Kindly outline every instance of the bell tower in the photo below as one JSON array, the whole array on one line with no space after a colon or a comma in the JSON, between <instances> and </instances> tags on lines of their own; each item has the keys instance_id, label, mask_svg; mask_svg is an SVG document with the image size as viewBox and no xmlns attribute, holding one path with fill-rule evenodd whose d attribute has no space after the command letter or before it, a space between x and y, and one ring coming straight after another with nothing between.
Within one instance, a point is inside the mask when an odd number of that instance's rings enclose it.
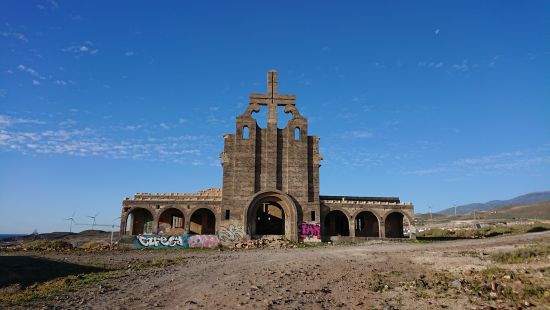
<instances>
[{"instance_id":1,"label":"bell tower","mask_svg":"<svg viewBox=\"0 0 550 310\"><path fill-rule=\"evenodd\" d=\"M258 195L271 192L286 196L296 205L295 223L288 223L296 229L297 225L303 221L312 222L319 222L319 170L321 158L318 149L319 138L315 136L308 136L308 123L306 118L301 115L296 107L296 99L295 95L279 94L278 71L272 70L267 73L267 92L263 94L250 94L248 107L242 115L237 116L235 134L228 134L224 136L224 150L221 154L223 170L223 185L222 208L226 214L230 214L235 217L245 218L251 202ZM260 106L267 106L268 112L267 128L260 128L252 114L260 112ZM283 128L277 128L277 114L278 106L284 106L284 113L291 113L292 117Z\"/></svg>"}]
</instances>

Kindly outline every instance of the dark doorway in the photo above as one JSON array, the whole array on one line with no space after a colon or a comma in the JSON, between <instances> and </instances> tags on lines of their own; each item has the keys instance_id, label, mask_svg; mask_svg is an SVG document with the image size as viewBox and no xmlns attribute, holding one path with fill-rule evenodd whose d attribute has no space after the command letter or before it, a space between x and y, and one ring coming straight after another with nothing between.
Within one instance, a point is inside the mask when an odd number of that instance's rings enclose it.
<instances>
[{"instance_id":1,"label":"dark doorway","mask_svg":"<svg viewBox=\"0 0 550 310\"><path fill-rule=\"evenodd\" d=\"M403 225L404 215L401 213L397 212L393 212L386 216L385 225L385 237L388 238L404 238L403 229Z\"/></svg>"},{"instance_id":2,"label":"dark doorway","mask_svg":"<svg viewBox=\"0 0 550 310\"><path fill-rule=\"evenodd\" d=\"M257 206L256 209L255 222L256 220L256 235L285 235L285 215L283 210L281 206L274 202L264 202Z\"/></svg>"},{"instance_id":3,"label":"dark doorway","mask_svg":"<svg viewBox=\"0 0 550 310\"><path fill-rule=\"evenodd\" d=\"M379 237L379 223L377 217L371 212L367 211L363 211L356 216L356 223L355 227L356 231L355 235L358 237Z\"/></svg>"},{"instance_id":4,"label":"dark doorway","mask_svg":"<svg viewBox=\"0 0 550 310\"><path fill-rule=\"evenodd\" d=\"M129 231L131 235L152 234L153 232L153 217L150 211L142 208L133 209L129 215L129 220L130 228L126 230Z\"/></svg>"},{"instance_id":5,"label":"dark doorway","mask_svg":"<svg viewBox=\"0 0 550 310\"><path fill-rule=\"evenodd\" d=\"M184 232L183 228L184 224L184 217L183 213L179 210L174 208L171 208L166 210L161 214L159 218L158 229L159 234L183 234Z\"/></svg>"},{"instance_id":6,"label":"dark doorway","mask_svg":"<svg viewBox=\"0 0 550 310\"><path fill-rule=\"evenodd\" d=\"M349 236L349 224L347 216L343 212L338 210L335 210L328 213L325 218L325 234L329 236Z\"/></svg>"},{"instance_id":7,"label":"dark doorway","mask_svg":"<svg viewBox=\"0 0 550 310\"><path fill-rule=\"evenodd\" d=\"M202 208L197 210L193 213L191 217L189 233L192 234L215 234L215 229L216 221L214 213L208 209Z\"/></svg>"}]
</instances>

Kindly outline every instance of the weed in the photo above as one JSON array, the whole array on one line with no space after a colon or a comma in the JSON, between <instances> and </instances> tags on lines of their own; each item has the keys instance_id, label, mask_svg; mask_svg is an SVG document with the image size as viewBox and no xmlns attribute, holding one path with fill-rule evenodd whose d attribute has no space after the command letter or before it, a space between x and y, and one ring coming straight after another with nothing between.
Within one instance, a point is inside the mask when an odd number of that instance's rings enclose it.
<instances>
[{"instance_id":1,"label":"weed","mask_svg":"<svg viewBox=\"0 0 550 310\"><path fill-rule=\"evenodd\" d=\"M491 259L496 262L501 263L509 264L522 263L546 257L550 254L550 245L546 244L538 244L522 248L516 249L512 251L491 253Z\"/></svg>"}]
</instances>

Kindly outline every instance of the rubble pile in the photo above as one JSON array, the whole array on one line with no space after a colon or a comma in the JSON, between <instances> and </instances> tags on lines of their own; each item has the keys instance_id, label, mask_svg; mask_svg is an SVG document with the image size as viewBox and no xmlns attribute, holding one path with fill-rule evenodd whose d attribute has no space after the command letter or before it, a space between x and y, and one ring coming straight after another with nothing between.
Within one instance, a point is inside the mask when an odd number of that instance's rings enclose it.
<instances>
[{"instance_id":1,"label":"rubble pile","mask_svg":"<svg viewBox=\"0 0 550 310\"><path fill-rule=\"evenodd\" d=\"M240 249L245 249L266 248L297 248L296 244L286 240L280 240L258 239L256 240L251 240L234 244L233 248Z\"/></svg>"}]
</instances>

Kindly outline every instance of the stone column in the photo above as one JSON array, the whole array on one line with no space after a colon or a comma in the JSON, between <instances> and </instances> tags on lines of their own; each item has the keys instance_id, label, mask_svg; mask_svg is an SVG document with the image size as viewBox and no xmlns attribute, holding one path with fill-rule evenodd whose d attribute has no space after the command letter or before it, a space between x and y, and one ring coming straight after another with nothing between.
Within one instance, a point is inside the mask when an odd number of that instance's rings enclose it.
<instances>
[{"instance_id":1,"label":"stone column","mask_svg":"<svg viewBox=\"0 0 550 310\"><path fill-rule=\"evenodd\" d=\"M355 219L352 215L349 220L349 227L350 237L355 238Z\"/></svg>"},{"instance_id":2,"label":"stone column","mask_svg":"<svg viewBox=\"0 0 550 310\"><path fill-rule=\"evenodd\" d=\"M380 238L384 238L386 237L385 234L385 220L384 218L380 218L379 227L379 236Z\"/></svg>"}]
</instances>

